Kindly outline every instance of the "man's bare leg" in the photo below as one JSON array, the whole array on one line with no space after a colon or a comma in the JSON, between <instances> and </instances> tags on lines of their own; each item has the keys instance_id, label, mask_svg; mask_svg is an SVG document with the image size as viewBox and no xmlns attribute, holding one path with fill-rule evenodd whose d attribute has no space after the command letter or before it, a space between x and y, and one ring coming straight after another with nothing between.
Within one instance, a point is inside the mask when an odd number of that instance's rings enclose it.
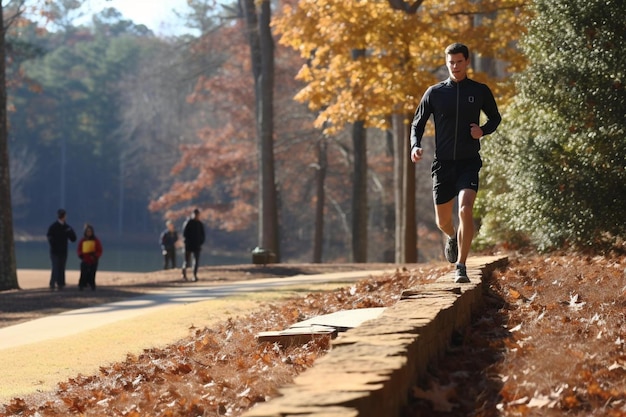
<instances>
[{"instance_id":1,"label":"man's bare leg","mask_svg":"<svg viewBox=\"0 0 626 417\"><path fill-rule=\"evenodd\" d=\"M436 223L439 229L449 237L451 237L455 235L454 225L452 217L454 203L454 199L442 204L435 204Z\"/></svg>"},{"instance_id":2,"label":"man's bare leg","mask_svg":"<svg viewBox=\"0 0 626 417\"><path fill-rule=\"evenodd\" d=\"M474 230L473 208L476 196L476 192L471 189L463 189L459 194L459 214L458 241L458 258L457 263L465 265L471 246Z\"/></svg>"}]
</instances>

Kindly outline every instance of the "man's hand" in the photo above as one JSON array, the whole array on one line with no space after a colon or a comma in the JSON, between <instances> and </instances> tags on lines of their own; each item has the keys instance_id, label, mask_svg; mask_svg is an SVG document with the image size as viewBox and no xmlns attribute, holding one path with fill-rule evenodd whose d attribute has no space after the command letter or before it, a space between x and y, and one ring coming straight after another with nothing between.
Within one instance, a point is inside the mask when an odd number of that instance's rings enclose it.
<instances>
[{"instance_id":1,"label":"man's hand","mask_svg":"<svg viewBox=\"0 0 626 417\"><path fill-rule=\"evenodd\" d=\"M411 160L415 163L422 159L423 151L423 149L419 147L415 147L417 148L413 148L411 152Z\"/></svg>"},{"instance_id":2,"label":"man's hand","mask_svg":"<svg viewBox=\"0 0 626 417\"><path fill-rule=\"evenodd\" d=\"M476 139L480 139L483 135L483 131L480 127L480 126L474 123L473 123L471 124L470 125L470 131L472 138Z\"/></svg>"}]
</instances>

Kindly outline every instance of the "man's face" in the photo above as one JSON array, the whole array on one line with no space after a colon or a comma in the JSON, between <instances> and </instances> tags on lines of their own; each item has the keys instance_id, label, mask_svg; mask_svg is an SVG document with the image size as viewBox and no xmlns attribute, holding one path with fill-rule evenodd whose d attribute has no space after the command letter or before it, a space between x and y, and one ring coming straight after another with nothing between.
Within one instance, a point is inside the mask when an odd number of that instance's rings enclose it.
<instances>
[{"instance_id":1,"label":"man's face","mask_svg":"<svg viewBox=\"0 0 626 417\"><path fill-rule=\"evenodd\" d=\"M451 79L458 82L466 78L470 60L465 58L461 52L456 54L450 54L446 55L446 65L448 69Z\"/></svg>"}]
</instances>

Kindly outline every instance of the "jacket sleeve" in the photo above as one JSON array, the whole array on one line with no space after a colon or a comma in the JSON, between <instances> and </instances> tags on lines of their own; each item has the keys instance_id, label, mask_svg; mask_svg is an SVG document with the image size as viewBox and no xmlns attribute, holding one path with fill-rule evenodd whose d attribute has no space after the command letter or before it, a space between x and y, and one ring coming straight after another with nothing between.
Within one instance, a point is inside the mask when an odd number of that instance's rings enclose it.
<instances>
[{"instance_id":1,"label":"jacket sleeve","mask_svg":"<svg viewBox=\"0 0 626 417\"><path fill-rule=\"evenodd\" d=\"M485 96L483 104L482 110L487 117L487 121L481 128L484 135L488 135L492 133L496 130L500 123L502 119L500 114L493 94L489 88L490 87L484 86L485 92Z\"/></svg>"},{"instance_id":2,"label":"jacket sleeve","mask_svg":"<svg viewBox=\"0 0 626 417\"><path fill-rule=\"evenodd\" d=\"M411 127L410 144L411 144L410 149L421 147L421 142L424 132L426 124L432 113L432 109L430 99L430 95L433 87L429 87L424 94L415 112Z\"/></svg>"},{"instance_id":3,"label":"jacket sleeve","mask_svg":"<svg viewBox=\"0 0 626 417\"><path fill-rule=\"evenodd\" d=\"M71 242L75 242L77 239L77 237L74 230L71 226L67 225L66 226L66 232L68 237Z\"/></svg>"}]
</instances>

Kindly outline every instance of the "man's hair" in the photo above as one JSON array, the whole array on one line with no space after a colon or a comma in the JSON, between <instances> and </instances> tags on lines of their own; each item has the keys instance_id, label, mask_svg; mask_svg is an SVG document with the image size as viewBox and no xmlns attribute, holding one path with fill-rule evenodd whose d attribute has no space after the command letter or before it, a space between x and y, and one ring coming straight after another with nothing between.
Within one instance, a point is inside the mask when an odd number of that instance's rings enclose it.
<instances>
[{"instance_id":1,"label":"man's hair","mask_svg":"<svg viewBox=\"0 0 626 417\"><path fill-rule=\"evenodd\" d=\"M469 49L466 45L459 43L454 43L446 47L445 52L446 55L452 55L460 53L462 53L466 61L469 57Z\"/></svg>"},{"instance_id":2,"label":"man's hair","mask_svg":"<svg viewBox=\"0 0 626 417\"><path fill-rule=\"evenodd\" d=\"M63 209L58 209L57 212L57 218L60 219L61 219L66 216L66 211Z\"/></svg>"}]
</instances>

